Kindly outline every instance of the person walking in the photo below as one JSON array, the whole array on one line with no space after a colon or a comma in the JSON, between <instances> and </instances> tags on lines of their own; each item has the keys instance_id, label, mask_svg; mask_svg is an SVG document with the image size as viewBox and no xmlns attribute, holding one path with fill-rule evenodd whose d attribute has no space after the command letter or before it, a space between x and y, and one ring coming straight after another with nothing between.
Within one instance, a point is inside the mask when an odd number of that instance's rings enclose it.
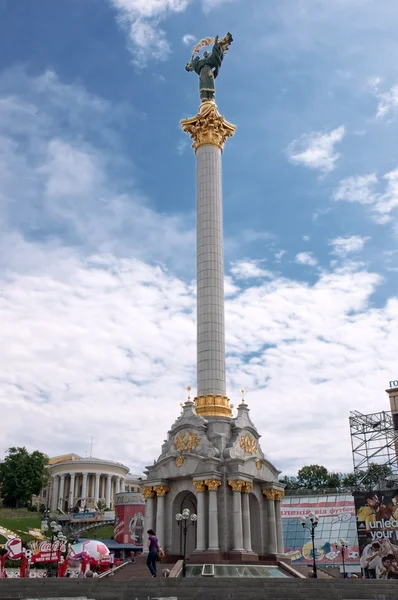
<instances>
[{"instance_id":1,"label":"person walking","mask_svg":"<svg viewBox=\"0 0 398 600\"><path fill-rule=\"evenodd\" d=\"M148 541L147 543L148 549L147 566L153 578L157 576L157 570L156 570L158 555L159 547L159 543L155 533L152 529L147 531L148 537Z\"/></svg>"}]
</instances>

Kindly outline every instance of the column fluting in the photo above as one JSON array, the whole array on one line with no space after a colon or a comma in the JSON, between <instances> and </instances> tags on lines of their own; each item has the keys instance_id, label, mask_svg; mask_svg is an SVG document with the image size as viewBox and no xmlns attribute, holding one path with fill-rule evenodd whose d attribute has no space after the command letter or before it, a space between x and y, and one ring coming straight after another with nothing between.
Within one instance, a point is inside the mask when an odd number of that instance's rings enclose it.
<instances>
[{"instance_id":1,"label":"column fluting","mask_svg":"<svg viewBox=\"0 0 398 600\"><path fill-rule=\"evenodd\" d=\"M194 481L193 484L196 490L197 494L197 536L196 551L201 552L206 550L206 528L205 505L205 501L206 499L205 494L206 490L206 486L203 481Z\"/></svg>"},{"instance_id":2,"label":"column fluting","mask_svg":"<svg viewBox=\"0 0 398 600\"><path fill-rule=\"evenodd\" d=\"M71 473L70 478L69 497L69 509L72 509L74 505L75 489L75 473Z\"/></svg>"},{"instance_id":3,"label":"column fluting","mask_svg":"<svg viewBox=\"0 0 398 600\"><path fill-rule=\"evenodd\" d=\"M65 480L65 476L63 473L60 477L59 495L58 502L58 509L62 511L63 511L64 505Z\"/></svg>"},{"instance_id":4,"label":"column fluting","mask_svg":"<svg viewBox=\"0 0 398 600\"><path fill-rule=\"evenodd\" d=\"M243 534L242 511L242 502L241 493L242 489L245 485L245 482L237 480L233 480L228 482L232 489L233 495L233 551L240 552L244 552L243 543Z\"/></svg>"},{"instance_id":5,"label":"column fluting","mask_svg":"<svg viewBox=\"0 0 398 600\"><path fill-rule=\"evenodd\" d=\"M96 505L98 504L99 500L99 494L100 482L100 478L101 474L100 473L96 473L95 476L95 483L94 500Z\"/></svg>"},{"instance_id":6,"label":"column fluting","mask_svg":"<svg viewBox=\"0 0 398 600\"><path fill-rule=\"evenodd\" d=\"M250 501L249 494L252 488L252 484L248 484L242 488L242 513L243 535L243 545L244 549L248 552L252 552L251 539L251 534L250 511Z\"/></svg>"},{"instance_id":7,"label":"column fluting","mask_svg":"<svg viewBox=\"0 0 398 600\"><path fill-rule=\"evenodd\" d=\"M58 501L59 483L59 476L54 474L53 478L52 487L51 508L51 509L55 511L57 509L58 505Z\"/></svg>"},{"instance_id":8,"label":"column fluting","mask_svg":"<svg viewBox=\"0 0 398 600\"><path fill-rule=\"evenodd\" d=\"M110 508L111 498L111 489L112 475L107 475L106 482L106 507L109 508Z\"/></svg>"},{"instance_id":9,"label":"column fluting","mask_svg":"<svg viewBox=\"0 0 398 600\"><path fill-rule=\"evenodd\" d=\"M208 551L219 551L219 535L218 512L218 489L222 481L216 480L205 480L204 482L208 489Z\"/></svg>"},{"instance_id":10,"label":"column fluting","mask_svg":"<svg viewBox=\"0 0 398 600\"><path fill-rule=\"evenodd\" d=\"M154 528L154 523L153 525L154 517L154 499L155 493L152 488L144 487L142 493L142 494L145 499L145 530L147 531ZM144 553L148 553L148 548L145 544L143 551Z\"/></svg>"},{"instance_id":11,"label":"column fluting","mask_svg":"<svg viewBox=\"0 0 398 600\"><path fill-rule=\"evenodd\" d=\"M225 355L224 281L223 234L222 211L221 156L221 149L213 145L203 145L196 150L197 171L197 396L204 396L211 393L226 396Z\"/></svg>"}]
</instances>

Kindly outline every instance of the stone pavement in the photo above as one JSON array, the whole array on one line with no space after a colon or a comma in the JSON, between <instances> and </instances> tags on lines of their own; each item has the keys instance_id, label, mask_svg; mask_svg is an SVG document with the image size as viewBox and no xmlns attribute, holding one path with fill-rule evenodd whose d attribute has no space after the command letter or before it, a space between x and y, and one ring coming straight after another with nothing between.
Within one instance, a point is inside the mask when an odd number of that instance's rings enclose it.
<instances>
[{"instance_id":1,"label":"stone pavement","mask_svg":"<svg viewBox=\"0 0 398 600\"><path fill-rule=\"evenodd\" d=\"M121 580L111 576L110 578L89 580L85 579L41 579L27 580L13 579L0 581L0 600L28 599L32 600L85 598L91 600L152 600L156 599L197 600L398 600L398 581L358 580L264 579L212 579L201 578L175 579L169 578Z\"/></svg>"}]
</instances>

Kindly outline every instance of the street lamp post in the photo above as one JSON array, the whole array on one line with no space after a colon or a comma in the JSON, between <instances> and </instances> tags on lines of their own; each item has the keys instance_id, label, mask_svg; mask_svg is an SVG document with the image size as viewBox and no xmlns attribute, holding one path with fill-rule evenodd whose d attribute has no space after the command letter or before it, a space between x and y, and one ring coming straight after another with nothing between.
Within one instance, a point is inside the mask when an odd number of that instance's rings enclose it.
<instances>
[{"instance_id":1,"label":"street lamp post","mask_svg":"<svg viewBox=\"0 0 398 600\"><path fill-rule=\"evenodd\" d=\"M53 521L49 524L47 520L47 523L42 526L42 530L45 534L50 528L51 530L50 562L52 562L53 550L54 542L58 540L58 550L57 569L58 573L59 553L59 547L60 543L66 539L62 532L62 526Z\"/></svg>"},{"instance_id":2,"label":"street lamp post","mask_svg":"<svg viewBox=\"0 0 398 600\"><path fill-rule=\"evenodd\" d=\"M346 578L345 561L345 552L349 546L348 542L342 539L339 540L341 541L335 542L336 550L340 552L342 557L343 573L343 578Z\"/></svg>"},{"instance_id":3,"label":"street lamp post","mask_svg":"<svg viewBox=\"0 0 398 600\"><path fill-rule=\"evenodd\" d=\"M183 559L182 576L186 578L186 550L187 534L189 526L195 526L197 519L197 515L193 513L191 514L189 509L185 508L182 512L175 515L175 518L179 527L183 526L183 534L184 538L183 545Z\"/></svg>"},{"instance_id":4,"label":"street lamp post","mask_svg":"<svg viewBox=\"0 0 398 600\"><path fill-rule=\"evenodd\" d=\"M310 532L312 543L313 567L314 578L317 578L317 566L316 562L315 543L315 531L318 524L319 518L315 514L311 512L308 516L309 524L307 524L307 518L303 517L301 521L303 529L308 529Z\"/></svg>"}]
</instances>

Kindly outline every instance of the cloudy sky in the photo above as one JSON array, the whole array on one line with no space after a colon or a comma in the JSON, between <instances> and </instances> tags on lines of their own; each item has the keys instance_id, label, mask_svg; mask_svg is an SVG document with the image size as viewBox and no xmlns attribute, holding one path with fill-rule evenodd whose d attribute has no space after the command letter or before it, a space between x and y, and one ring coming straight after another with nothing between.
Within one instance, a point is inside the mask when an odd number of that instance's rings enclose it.
<instances>
[{"instance_id":1,"label":"cloudy sky","mask_svg":"<svg viewBox=\"0 0 398 600\"><path fill-rule=\"evenodd\" d=\"M261 435L263 451L286 474L294 474L300 466L317 462L339 471L352 469L348 416L353 409L366 413L388 409L387 381L397 379L398 311L398 81L397 0L133 0L0 0L0 455L11 445L22 445L51 454L88 453L93 435L93 455L123 461L137 473L157 457L166 432L178 415L188 384L195 390L195 161L188 137L179 128L180 119L194 115L198 106L198 76L183 70L197 39L232 32L234 39L217 81L217 103L222 114L239 128L223 154L228 394L237 405L242 387Z\"/></svg>"}]
</instances>

